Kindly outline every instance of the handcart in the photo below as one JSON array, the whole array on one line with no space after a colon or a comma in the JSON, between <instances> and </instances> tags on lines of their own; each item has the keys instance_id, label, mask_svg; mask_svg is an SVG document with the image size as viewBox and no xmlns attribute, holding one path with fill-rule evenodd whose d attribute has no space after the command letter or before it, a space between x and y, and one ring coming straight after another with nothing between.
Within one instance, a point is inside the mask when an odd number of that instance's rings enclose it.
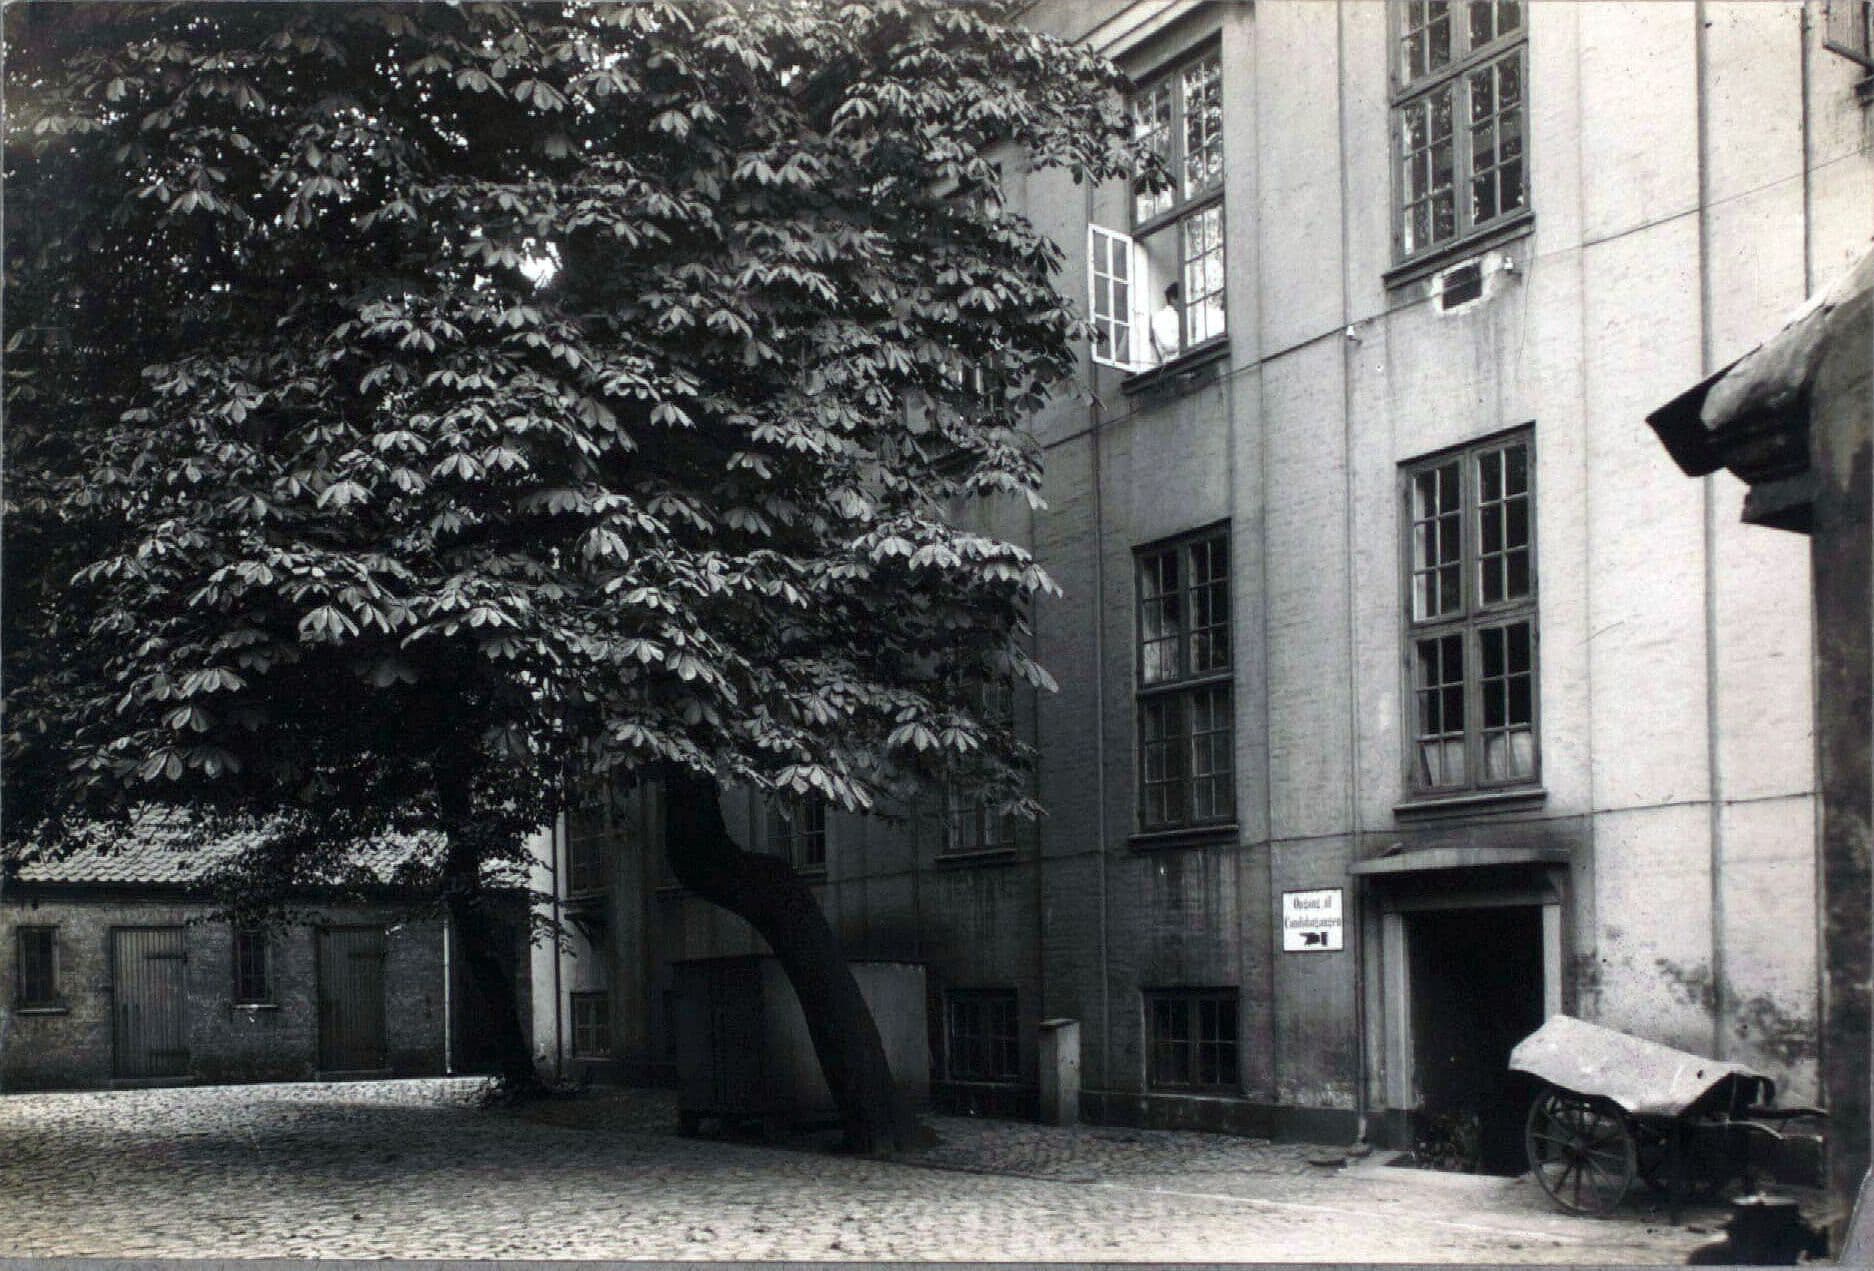
<instances>
[{"instance_id":1,"label":"handcart","mask_svg":"<svg viewBox=\"0 0 1874 1271\"><path fill-rule=\"evenodd\" d=\"M1593 1216L1613 1212L1638 1179L1668 1196L1670 1221L1677 1223L1684 1198L1693 1191L1714 1194L1736 1179L1754 1189L1753 1168L1773 1164L1793 1120L1827 1115L1813 1107L1774 1107L1774 1081L1742 1065L1709 1059L1559 1014L1514 1047L1508 1066L1542 1082L1531 1106L1524 1135L1530 1168L1542 1190L1562 1209Z\"/></svg>"}]
</instances>

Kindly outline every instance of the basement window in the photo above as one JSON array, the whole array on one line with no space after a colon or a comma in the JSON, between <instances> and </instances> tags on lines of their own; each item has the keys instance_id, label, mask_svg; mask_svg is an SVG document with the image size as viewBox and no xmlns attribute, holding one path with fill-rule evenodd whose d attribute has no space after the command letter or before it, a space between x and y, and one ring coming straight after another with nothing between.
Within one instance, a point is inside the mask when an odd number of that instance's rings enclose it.
<instances>
[{"instance_id":1,"label":"basement window","mask_svg":"<svg viewBox=\"0 0 1874 1271\"><path fill-rule=\"evenodd\" d=\"M1150 1088L1174 1091L1226 1091L1238 1088L1238 989L1181 989L1146 990L1144 1003L1148 1033L1147 1078Z\"/></svg>"}]
</instances>

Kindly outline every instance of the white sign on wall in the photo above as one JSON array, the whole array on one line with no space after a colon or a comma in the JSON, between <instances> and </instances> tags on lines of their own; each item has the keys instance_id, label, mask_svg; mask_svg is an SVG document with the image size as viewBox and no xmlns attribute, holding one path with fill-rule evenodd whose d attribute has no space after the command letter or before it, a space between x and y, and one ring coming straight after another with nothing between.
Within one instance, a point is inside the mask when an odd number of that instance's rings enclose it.
<instances>
[{"instance_id":1,"label":"white sign on wall","mask_svg":"<svg viewBox=\"0 0 1874 1271\"><path fill-rule=\"evenodd\" d=\"M1337 951L1344 949L1343 891L1336 889L1283 892L1281 909L1282 947L1284 952Z\"/></svg>"}]
</instances>

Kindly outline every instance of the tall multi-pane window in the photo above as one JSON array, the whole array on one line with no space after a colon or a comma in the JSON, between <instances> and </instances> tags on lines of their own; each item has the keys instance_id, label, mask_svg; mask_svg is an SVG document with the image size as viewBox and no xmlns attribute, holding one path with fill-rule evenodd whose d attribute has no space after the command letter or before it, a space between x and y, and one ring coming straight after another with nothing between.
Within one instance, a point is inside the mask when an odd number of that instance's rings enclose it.
<instances>
[{"instance_id":1,"label":"tall multi-pane window","mask_svg":"<svg viewBox=\"0 0 1874 1271\"><path fill-rule=\"evenodd\" d=\"M1528 206L1528 178L1525 152L1527 55L1524 0L1395 0L1394 105L1398 254L1406 260L1504 222Z\"/></svg>"},{"instance_id":2,"label":"tall multi-pane window","mask_svg":"<svg viewBox=\"0 0 1874 1271\"><path fill-rule=\"evenodd\" d=\"M1017 999L1013 989L952 990L946 997L946 1073L949 1079L959 1081L1012 1081L1020 1078Z\"/></svg>"},{"instance_id":3,"label":"tall multi-pane window","mask_svg":"<svg viewBox=\"0 0 1874 1271\"><path fill-rule=\"evenodd\" d=\"M999 811L994 800L978 796L957 785L949 785L945 792L945 837L943 850L946 854L961 855L1002 852L1014 846L1019 821ZM1011 728L1014 723L1014 690L1007 681L988 681L981 685L979 703L983 723L994 728Z\"/></svg>"},{"instance_id":4,"label":"tall multi-pane window","mask_svg":"<svg viewBox=\"0 0 1874 1271\"><path fill-rule=\"evenodd\" d=\"M566 813L566 892L571 897L592 896L605 891L610 884L613 861L620 858L628 828L623 806L607 784L590 788Z\"/></svg>"},{"instance_id":5,"label":"tall multi-pane window","mask_svg":"<svg viewBox=\"0 0 1874 1271\"><path fill-rule=\"evenodd\" d=\"M800 872L817 872L825 870L827 858L827 810L824 802L813 797L799 800L778 800L769 804L767 810L767 834L770 852L789 861Z\"/></svg>"},{"instance_id":6,"label":"tall multi-pane window","mask_svg":"<svg viewBox=\"0 0 1874 1271\"><path fill-rule=\"evenodd\" d=\"M50 926L22 926L16 929L17 950L15 992L15 1004L22 1009L49 1008L61 1005L58 986L57 945L57 928Z\"/></svg>"},{"instance_id":7,"label":"tall multi-pane window","mask_svg":"<svg viewBox=\"0 0 1874 1271\"><path fill-rule=\"evenodd\" d=\"M1411 709L1408 734L1410 783L1416 793L1434 793L1531 783L1538 773L1536 591L1533 462L1530 434L1524 432L1409 465L1405 471L1407 662Z\"/></svg>"},{"instance_id":8,"label":"tall multi-pane window","mask_svg":"<svg viewBox=\"0 0 1874 1271\"><path fill-rule=\"evenodd\" d=\"M236 1004L249 1005L271 1004L274 1000L270 969L268 938L265 930L258 928L236 928L233 934L233 999Z\"/></svg>"},{"instance_id":9,"label":"tall multi-pane window","mask_svg":"<svg viewBox=\"0 0 1874 1271\"><path fill-rule=\"evenodd\" d=\"M1158 184L1148 174L1133 182L1128 233L1094 225L1089 232L1089 310L1095 331L1093 352L1096 362L1141 371L1221 339L1226 328L1222 74L1220 54L1214 47L1145 82L1130 100L1131 125L1138 141L1161 160L1169 180Z\"/></svg>"},{"instance_id":10,"label":"tall multi-pane window","mask_svg":"<svg viewBox=\"0 0 1874 1271\"><path fill-rule=\"evenodd\" d=\"M1143 549L1137 555L1137 654L1140 828L1147 831L1228 823L1234 819L1232 662L1228 527L1217 527L1188 538Z\"/></svg>"},{"instance_id":11,"label":"tall multi-pane window","mask_svg":"<svg viewBox=\"0 0 1874 1271\"><path fill-rule=\"evenodd\" d=\"M1148 1086L1159 1089L1224 1090L1238 1086L1238 992L1233 989L1171 989L1147 991L1144 996L1148 1040L1147 1071Z\"/></svg>"}]
</instances>

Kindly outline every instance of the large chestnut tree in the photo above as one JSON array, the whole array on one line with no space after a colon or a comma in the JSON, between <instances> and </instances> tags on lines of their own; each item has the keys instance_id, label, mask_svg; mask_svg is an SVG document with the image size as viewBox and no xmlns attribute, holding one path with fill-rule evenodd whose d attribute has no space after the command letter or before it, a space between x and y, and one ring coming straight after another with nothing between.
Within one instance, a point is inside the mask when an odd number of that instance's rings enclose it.
<instances>
[{"instance_id":1,"label":"large chestnut tree","mask_svg":"<svg viewBox=\"0 0 1874 1271\"><path fill-rule=\"evenodd\" d=\"M949 0L694 0L673 4L24 3L6 9L6 831L14 851L59 852L62 829L159 805L277 828L253 876L285 881L342 863L348 844L399 831L439 831L433 878L486 992L502 992L484 933L487 870L524 861L526 837L584 783L657 781L675 878L753 924L792 977L852 1145L889 1151L911 1134L871 1018L812 894L786 863L735 844L717 808L725 785L863 810L940 779L1020 806L1020 747L977 708L984 682L1046 683L1024 650L1024 612L1049 581L1022 547L960 527L970 498L1036 497L1039 454L1022 426L1075 372L1079 321L1054 286L1061 252L1004 203L996 159L1103 180L1128 170L1116 71L1083 49L1010 26L1006 4ZM527 1071L526 1041L511 1010L504 1024L510 1076Z\"/></svg>"}]
</instances>

